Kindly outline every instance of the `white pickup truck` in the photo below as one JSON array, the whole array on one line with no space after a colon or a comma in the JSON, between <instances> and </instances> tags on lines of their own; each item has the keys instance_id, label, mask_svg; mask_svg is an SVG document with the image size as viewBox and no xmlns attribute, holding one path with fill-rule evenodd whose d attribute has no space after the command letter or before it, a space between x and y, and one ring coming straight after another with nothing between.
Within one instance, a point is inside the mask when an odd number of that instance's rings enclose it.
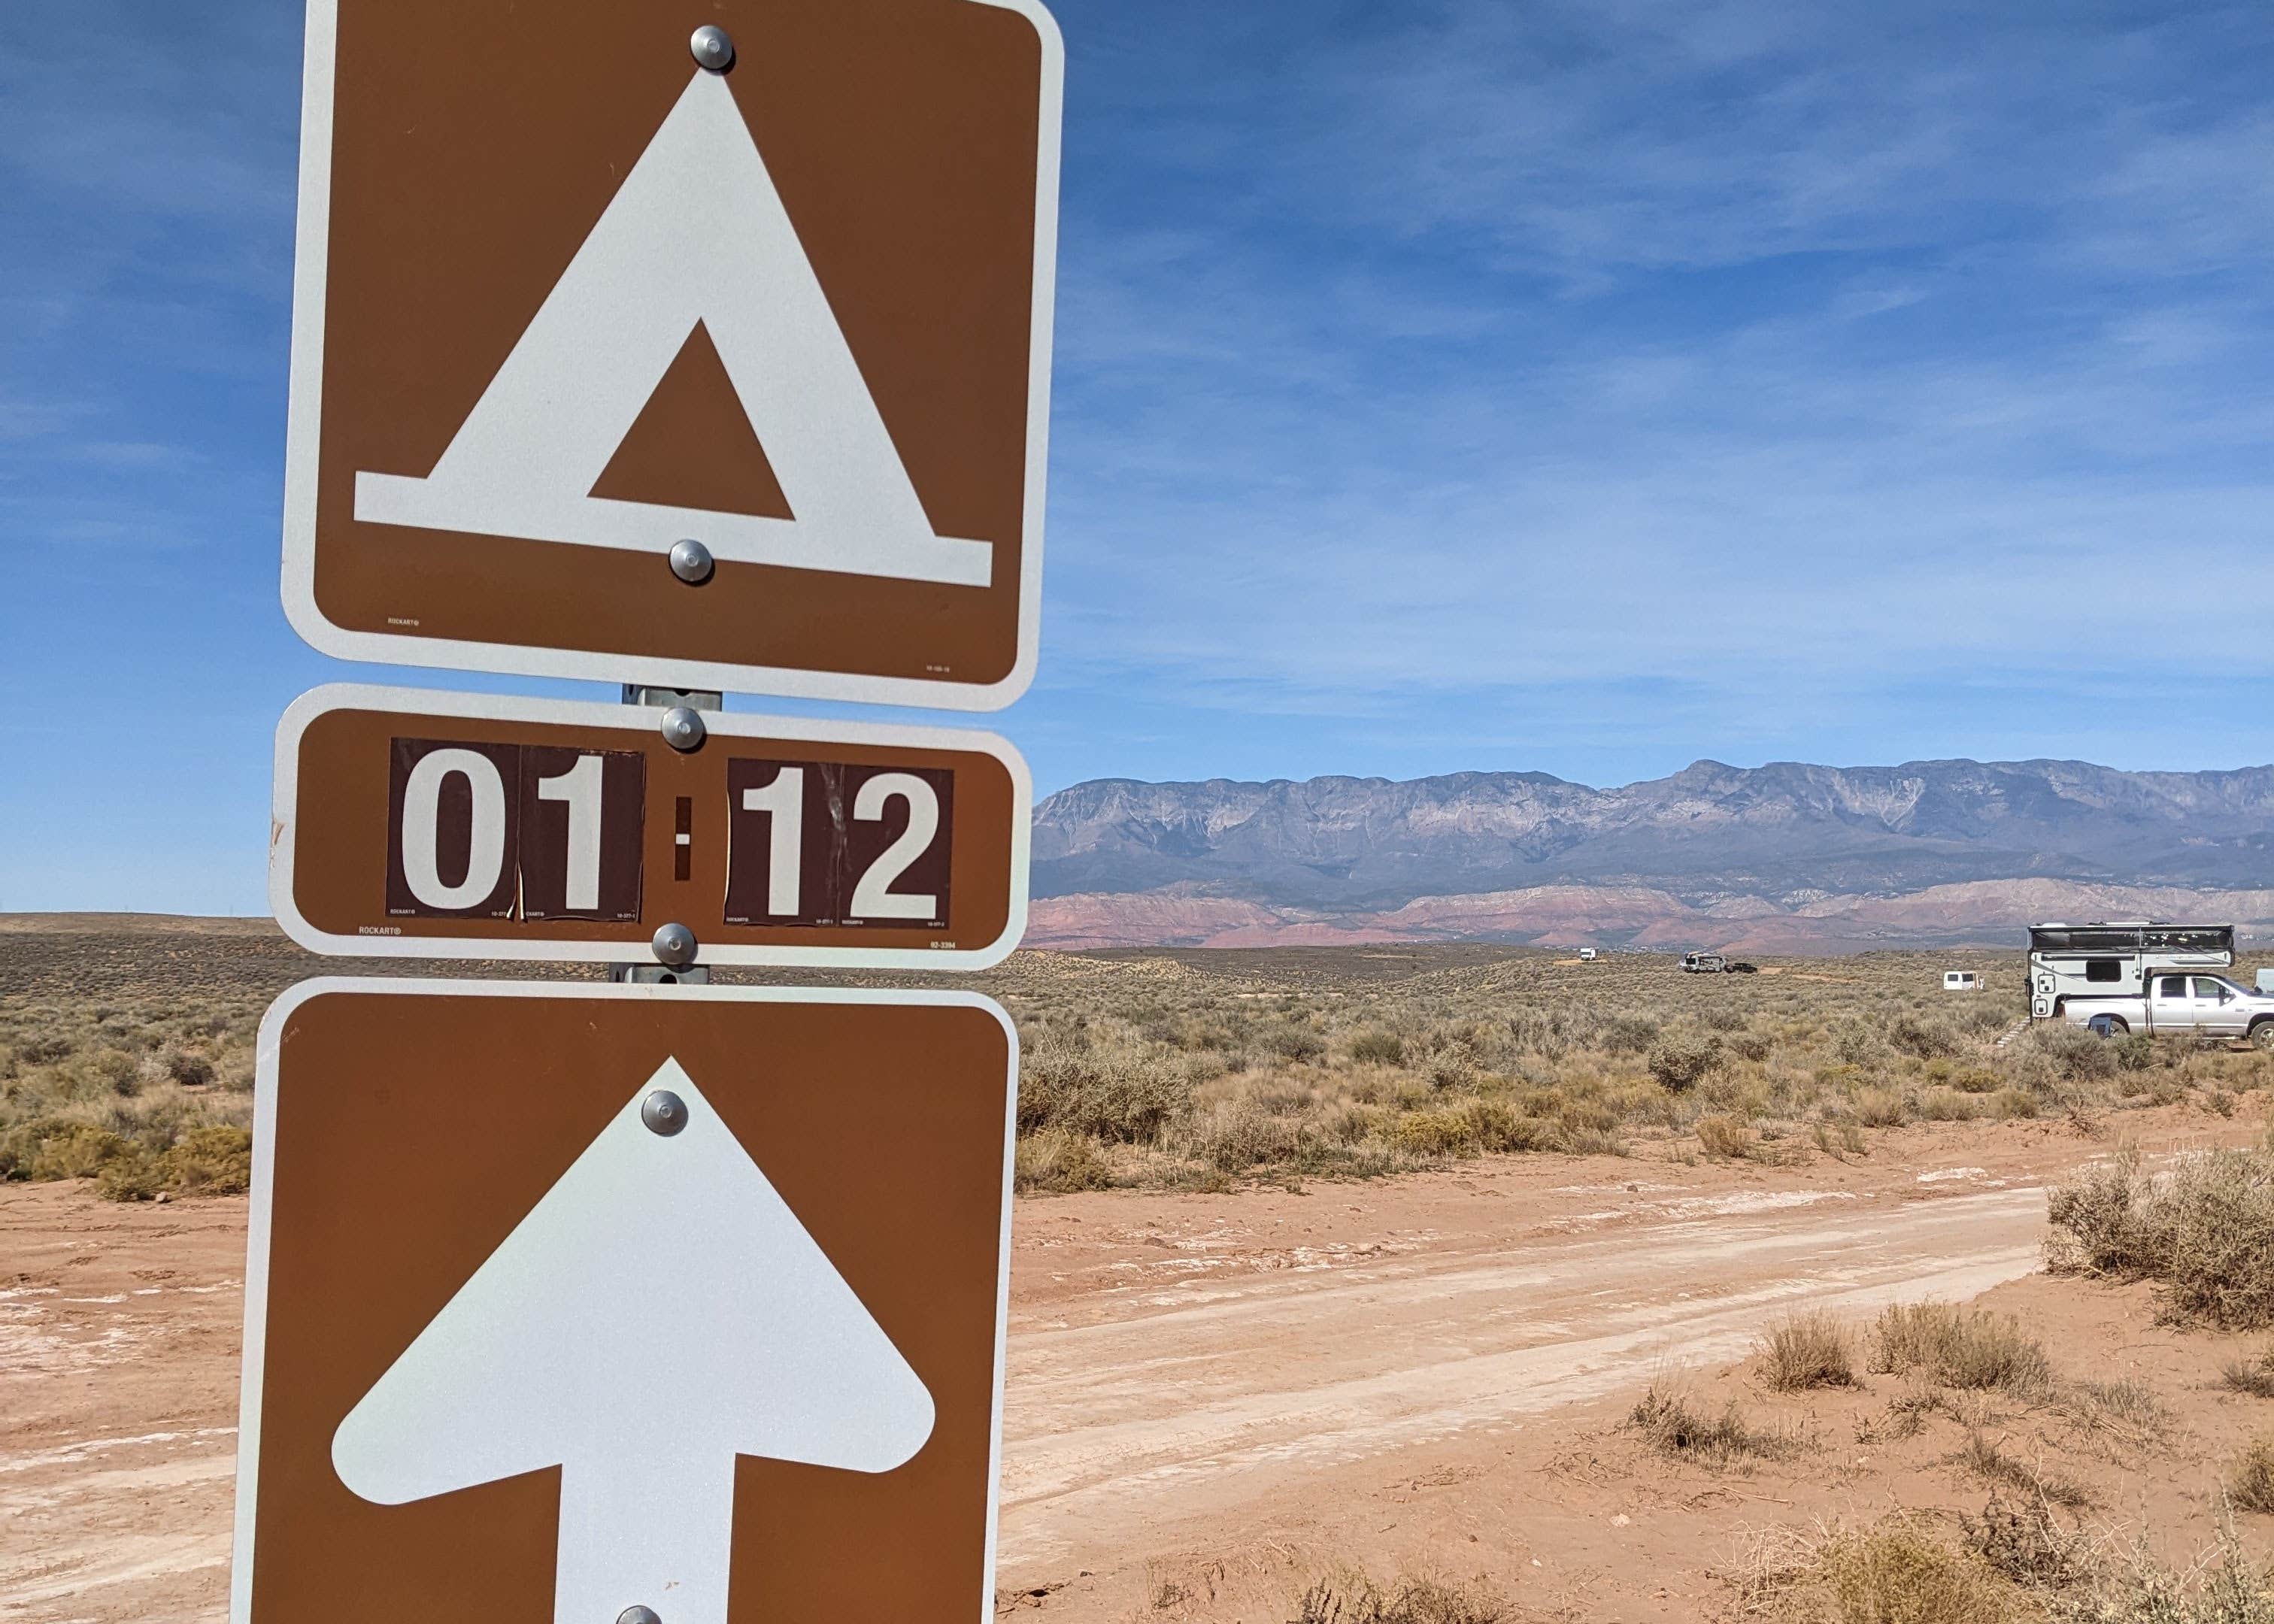
<instances>
[{"instance_id":1,"label":"white pickup truck","mask_svg":"<svg viewBox=\"0 0 2274 1624\"><path fill-rule=\"evenodd\" d=\"M2262 1047L2274 1049L2274 990L2247 990L2225 976L2192 971L2187 973L2158 972L2148 975L2146 996L2068 996L2061 1010L2069 1024L2086 1026L2106 1037L2137 1033L2189 1035L2205 1039L2246 1037Z\"/></svg>"}]
</instances>

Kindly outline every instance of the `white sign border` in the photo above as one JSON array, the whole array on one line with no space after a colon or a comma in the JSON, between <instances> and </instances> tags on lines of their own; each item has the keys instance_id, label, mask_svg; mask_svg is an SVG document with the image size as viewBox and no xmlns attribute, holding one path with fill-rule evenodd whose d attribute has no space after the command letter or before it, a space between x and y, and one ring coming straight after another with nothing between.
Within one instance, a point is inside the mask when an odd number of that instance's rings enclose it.
<instances>
[{"instance_id":1,"label":"white sign border","mask_svg":"<svg viewBox=\"0 0 2274 1624\"><path fill-rule=\"evenodd\" d=\"M230 1605L230 1624L251 1624L254 1558L282 1039L290 1017L312 998L334 993L571 999L588 998L690 1003L719 1002L960 1007L984 1009L1004 1027L1008 1049L998 1261L997 1276L987 1508L978 1624L992 1624L998 1536L1020 1052L1016 1025L1000 1004L975 992L940 990L487 982L381 977L319 977L288 989L265 1013L258 1036L252 1178L250 1194Z\"/></svg>"},{"instance_id":2,"label":"white sign border","mask_svg":"<svg viewBox=\"0 0 2274 1624\"><path fill-rule=\"evenodd\" d=\"M289 937L312 952L337 957L580 963L651 963L652 951L640 940L523 940L507 936L422 937L334 934L317 929L301 914L293 893L300 742L306 729L319 716L343 710L373 710L415 718L461 718L614 730L660 729L662 709L345 683L321 686L297 697L280 718L275 737L268 885L271 911ZM733 944L705 942L697 929L698 966L966 971L985 970L1005 960L1024 938L1028 915L1033 789L1030 770L1014 745L992 732L796 718L724 711L703 713L710 734L721 741L747 738L986 754L1002 763L1013 781L1009 907L1002 935L983 947L946 949Z\"/></svg>"},{"instance_id":3,"label":"white sign border","mask_svg":"<svg viewBox=\"0 0 2274 1624\"><path fill-rule=\"evenodd\" d=\"M315 598L316 503L321 423L338 0L309 0L306 19L283 508L282 598L288 622L311 647L335 658L386 664L609 681L636 680L655 686L979 711L999 710L1016 701L1032 683L1038 656L1060 185L1065 51L1057 22L1038 0L968 0L1016 12L1035 26L1042 48L1024 502L1014 664L1005 677L989 684L801 670L678 658L666 653L557 649L413 636L343 628L326 619Z\"/></svg>"}]
</instances>

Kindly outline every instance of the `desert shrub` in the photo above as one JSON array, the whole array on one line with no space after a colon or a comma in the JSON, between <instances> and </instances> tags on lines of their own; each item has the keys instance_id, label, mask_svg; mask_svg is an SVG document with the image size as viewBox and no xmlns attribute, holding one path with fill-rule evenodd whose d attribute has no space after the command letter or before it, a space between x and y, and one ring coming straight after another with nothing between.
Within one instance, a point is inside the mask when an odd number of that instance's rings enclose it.
<instances>
[{"instance_id":1,"label":"desert shrub","mask_svg":"<svg viewBox=\"0 0 2274 1624\"><path fill-rule=\"evenodd\" d=\"M1974 1555L1943 1545L1920 1523L1893 1517L1865 1532L1836 1534L1818 1551L1812 1576L1830 1596L1841 1624L2019 1624L2042 1616L2029 1597Z\"/></svg>"},{"instance_id":2,"label":"desert shrub","mask_svg":"<svg viewBox=\"0 0 2274 1624\"><path fill-rule=\"evenodd\" d=\"M1660 1026L1659 1021L1641 1016L1617 1015L1603 1022L1599 1039L1600 1047L1610 1054L1639 1054L1647 1051L1659 1036Z\"/></svg>"},{"instance_id":3,"label":"desert shrub","mask_svg":"<svg viewBox=\"0 0 2274 1624\"><path fill-rule=\"evenodd\" d=\"M201 1053L177 1049L168 1052L163 1060L166 1075L176 1083L186 1086L207 1086L215 1081L215 1069L212 1061Z\"/></svg>"},{"instance_id":4,"label":"desert shrub","mask_svg":"<svg viewBox=\"0 0 2274 1624\"><path fill-rule=\"evenodd\" d=\"M2274 1434L2262 1434L2248 1445L2229 1474L2226 1488L2229 1498L2239 1509L2255 1514L2274 1515Z\"/></svg>"},{"instance_id":5,"label":"desert shrub","mask_svg":"<svg viewBox=\"0 0 2274 1624\"><path fill-rule=\"evenodd\" d=\"M1266 1050L1283 1060L1292 1062L1306 1062L1317 1059L1326 1053L1326 1041L1320 1034L1309 1026L1291 1022L1284 1022L1270 1026L1259 1034L1259 1041Z\"/></svg>"},{"instance_id":6,"label":"desert shrub","mask_svg":"<svg viewBox=\"0 0 2274 1624\"><path fill-rule=\"evenodd\" d=\"M1727 1040L1729 1051L1744 1061L1758 1063L1766 1061L1773 1049L1773 1040L1765 1034L1744 1031L1735 1034Z\"/></svg>"},{"instance_id":7,"label":"desert shrub","mask_svg":"<svg viewBox=\"0 0 2274 1624\"><path fill-rule=\"evenodd\" d=\"M1510 1615L1506 1604L1480 1580L1462 1587L1427 1578L1404 1580L1388 1590L1379 1587L1361 1572L1342 1571L1314 1583L1298 1601L1293 1624L1494 1624Z\"/></svg>"},{"instance_id":8,"label":"desert shrub","mask_svg":"<svg viewBox=\"0 0 2274 1624\"><path fill-rule=\"evenodd\" d=\"M2053 1624L2274 1624L2274 1575L2252 1567L2231 1536L2223 1539L2218 1560L2197 1564L2183 1574L2171 1570L2154 1558L2144 1538L2136 1540L2125 1556L2107 1563L2089 1586L2075 1585L2050 1598Z\"/></svg>"},{"instance_id":9,"label":"desert shrub","mask_svg":"<svg viewBox=\"0 0 2274 1624\"><path fill-rule=\"evenodd\" d=\"M2022 1087L2004 1087L1990 1096L1988 1101L1992 1115L2000 1120L2010 1120L2033 1118L2039 1115L2040 1106L2037 1097Z\"/></svg>"},{"instance_id":10,"label":"desert shrub","mask_svg":"<svg viewBox=\"0 0 2274 1624\"><path fill-rule=\"evenodd\" d=\"M1852 1105L1857 1123L1864 1127L1891 1127L1900 1125L1908 1116L1908 1106L1903 1095L1896 1090L1880 1087L1857 1088L1852 1098Z\"/></svg>"},{"instance_id":11,"label":"desert shrub","mask_svg":"<svg viewBox=\"0 0 2274 1624\"><path fill-rule=\"evenodd\" d=\"M1687 1396L1653 1383L1629 1416L1624 1427L1639 1433L1653 1448L1671 1458L1694 1462L1717 1470L1748 1460L1781 1458L1795 1453L1796 1445L1789 1434L1755 1427L1746 1420L1734 1401L1718 1417L1706 1417L1692 1407Z\"/></svg>"},{"instance_id":12,"label":"desert shrub","mask_svg":"<svg viewBox=\"0 0 2274 1624\"><path fill-rule=\"evenodd\" d=\"M1858 1124L1852 1121L1833 1118L1819 1120L1811 1126L1811 1136L1818 1148L1830 1156L1864 1155L1867 1147Z\"/></svg>"},{"instance_id":13,"label":"desert shrub","mask_svg":"<svg viewBox=\"0 0 2274 1624\"><path fill-rule=\"evenodd\" d=\"M1871 1370L1901 1376L1916 1374L1940 1386L1973 1390L2000 1388L2022 1394L2042 1392L2051 1384L2051 1365L2042 1347L2014 1319L1931 1301L1886 1306L1874 1327Z\"/></svg>"},{"instance_id":14,"label":"desert shrub","mask_svg":"<svg viewBox=\"0 0 2274 1624\"><path fill-rule=\"evenodd\" d=\"M1840 1321L1826 1311L1813 1310L1790 1314L1773 1325L1758 1343L1763 1378L1768 1387L1777 1392L1793 1392L1827 1387L1848 1387L1856 1384L1850 1336Z\"/></svg>"},{"instance_id":15,"label":"desert shrub","mask_svg":"<svg viewBox=\"0 0 2274 1624\"><path fill-rule=\"evenodd\" d=\"M1190 1124L1188 1150L1197 1160L1226 1174L1244 1172L1263 1165L1291 1162L1302 1147L1299 1124L1270 1112L1254 1100L1245 1098L1225 1102L1195 1117Z\"/></svg>"},{"instance_id":16,"label":"desert shrub","mask_svg":"<svg viewBox=\"0 0 2274 1624\"><path fill-rule=\"evenodd\" d=\"M24 1176L35 1181L95 1177L110 1161L135 1154L136 1147L117 1132L93 1124L78 1122L63 1124L35 1141L24 1165Z\"/></svg>"},{"instance_id":17,"label":"desert shrub","mask_svg":"<svg viewBox=\"0 0 2274 1624\"><path fill-rule=\"evenodd\" d=\"M1712 1032L1726 1034L1742 1030L1748 1024L1748 1017L1744 1012L1724 1006L1714 1006L1707 1009L1700 1018L1700 1023Z\"/></svg>"},{"instance_id":18,"label":"desert shrub","mask_svg":"<svg viewBox=\"0 0 2274 1624\"><path fill-rule=\"evenodd\" d=\"M1353 1039L1351 1045L1352 1058L1358 1063L1402 1067L1405 1059L1405 1044L1398 1034L1377 1027L1362 1030Z\"/></svg>"},{"instance_id":19,"label":"desert shrub","mask_svg":"<svg viewBox=\"0 0 2274 1624\"><path fill-rule=\"evenodd\" d=\"M1480 1080L1480 1071L1473 1052L1464 1045L1453 1045L1438 1050L1430 1056L1425 1070L1427 1080L1434 1088L1443 1090L1473 1088Z\"/></svg>"},{"instance_id":20,"label":"desert shrub","mask_svg":"<svg viewBox=\"0 0 2274 1624\"><path fill-rule=\"evenodd\" d=\"M2001 1087L2001 1080L1998 1072L1992 1069L1977 1066L1960 1069L1955 1071L1951 1079L1952 1086L1965 1093L1979 1094L1994 1093Z\"/></svg>"},{"instance_id":21,"label":"desert shrub","mask_svg":"<svg viewBox=\"0 0 2274 1624\"><path fill-rule=\"evenodd\" d=\"M2107 1045L2107 1054L2116 1071L2141 1072L2155 1067L2161 1059L2167 1064L2171 1062L2159 1053L2159 1046L2154 1036L2142 1033L2128 1033Z\"/></svg>"},{"instance_id":22,"label":"desert shrub","mask_svg":"<svg viewBox=\"0 0 2274 1624\"><path fill-rule=\"evenodd\" d=\"M2127 1147L2107 1162L2086 1169L2050 1193L2048 1215L2067 1238L2052 1255L2054 1265L2122 1280L2157 1281L2169 1313L2235 1330L2274 1325L2274 1153L2224 1148L2180 1157L2160 1181L2145 1173L2136 1149Z\"/></svg>"},{"instance_id":23,"label":"desert shrub","mask_svg":"<svg viewBox=\"0 0 2274 1624\"><path fill-rule=\"evenodd\" d=\"M2262 1398L2274 1398L2274 1348L2268 1348L2255 1357L2238 1358L2228 1362L2222 1369L2222 1382L2231 1390Z\"/></svg>"},{"instance_id":24,"label":"desert shrub","mask_svg":"<svg viewBox=\"0 0 2274 1624\"><path fill-rule=\"evenodd\" d=\"M69 1034L51 1031L32 1033L16 1038L11 1044L12 1052L21 1063L33 1065L50 1064L72 1054L77 1047L76 1040Z\"/></svg>"},{"instance_id":25,"label":"desert shrub","mask_svg":"<svg viewBox=\"0 0 2274 1624\"><path fill-rule=\"evenodd\" d=\"M1019 1127L1026 1134L1052 1127L1114 1141L1133 1143L1154 1140L1170 1122L1191 1109L1192 1081L1171 1060L1126 1044L1105 1048L1062 1042L1039 1043L1021 1062L1019 1097Z\"/></svg>"},{"instance_id":26,"label":"desert shrub","mask_svg":"<svg viewBox=\"0 0 2274 1624\"><path fill-rule=\"evenodd\" d=\"M1397 1119L1389 1134L1397 1148L1410 1154L1427 1158L1470 1156L1483 1154L1507 1154L1549 1147L1556 1137L1554 1125L1524 1115L1500 1100L1471 1100L1446 1109L1408 1113Z\"/></svg>"},{"instance_id":27,"label":"desert shrub","mask_svg":"<svg viewBox=\"0 0 2274 1624\"><path fill-rule=\"evenodd\" d=\"M1724 1064L1721 1046L1717 1038L1692 1042L1671 1036L1653 1045L1648 1051L1646 1064L1651 1074L1660 1086L1671 1092L1683 1092L1693 1087Z\"/></svg>"},{"instance_id":28,"label":"desert shrub","mask_svg":"<svg viewBox=\"0 0 2274 1624\"><path fill-rule=\"evenodd\" d=\"M117 1049L106 1049L94 1055L92 1064L95 1073L109 1085L110 1090L123 1097L132 1097L139 1093L140 1084L138 1065L134 1057Z\"/></svg>"},{"instance_id":29,"label":"desert shrub","mask_svg":"<svg viewBox=\"0 0 2274 1624\"><path fill-rule=\"evenodd\" d=\"M1019 1139L1016 1148L1014 1176L1015 1187L1022 1192L1064 1193L1111 1187L1111 1168L1096 1139L1054 1127Z\"/></svg>"},{"instance_id":30,"label":"desert shrub","mask_svg":"<svg viewBox=\"0 0 2274 1624\"><path fill-rule=\"evenodd\" d=\"M1744 1159L1751 1156L1758 1147L1758 1136L1741 1116L1728 1114L1713 1113L1700 1117L1695 1127L1701 1145L1707 1154L1728 1159Z\"/></svg>"},{"instance_id":31,"label":"desert shrub","mask_svg":"<svg viewBox=\"0 0 2274 1624\"><path fill-rule=\"evenodd\" d=\"M1899 1050L1922 1059L1931 1059L1956 1054L1962 1046L1959 1035L1942 1021L1920 1018L1909 1012L1901 1012L1886 1024L1887 1041Z\"/></svg>"},{"instance_id":32,"label":"desert shrub","mask_svg":"<svg viewBox=\"0 0 2274 1624\"><path fill-rule=\"evenodd\" d=\"M1992 1485L2004 1485L2043 1502L2074 1509L2089 1503L2089 1496L2080 1485L2056 1474L2044 1471L2014 1457L1977 1427L1969 1427L1966 1444L1951 1457L1951 1463L1965 1468Z\"/></svg>"},{"instance_id":33,"label":"desert shrub","mask_svg":"<svg viewBox=\"0 0 2274 1624\"><path fill-rule=\"evenodd\" d=\"M1936 1086L1923 1091L1916 1103L1916 1115L1924 1121L1970 1121L1986 1113L1975 1097L1946 1086Z\"/></svg>"},{"instance_id":34,"label":"desert shrub","mask_svg":"<svg viewBox=\"0 0 2274 1624\"><path fill-rule=\"evenodd\" d=\"M2044 1497L2026 1495L2010 1503L1994 1490L1979 1518L1960 1514L1964 1548L2007 1581L2044 1590L2064 1590L2092 1576L2093 1541L2083 1531L2060 1527Z\"/></svg>"},{"instance_id":35,"label":"desert shrub","mask_svg":"<svg viewBox=\"0 0 2274 1624\"><path fill-rule=\"evenodd\" d=\"M252 1168L252 1136L246 1129L222 1124L209 1124L189 1129L161 1158L167 1187L185 1192L218 1194L244 1192L250 1188Z\"/></svg>"},{"instance_id":36,"label":"desert shrub","mask_svg":"<svg viewBox=\"0 0 2274 1624\"><path fill-rule=\"evenodd\" d=\"M2041 1023L2031 1033L2037 1052L2044 1056L2058 1077L2073 1083L2108 1079L2120 1069L2117 1045L2084 1029L2062 1024Z\"/></svg>"}]
</instances>

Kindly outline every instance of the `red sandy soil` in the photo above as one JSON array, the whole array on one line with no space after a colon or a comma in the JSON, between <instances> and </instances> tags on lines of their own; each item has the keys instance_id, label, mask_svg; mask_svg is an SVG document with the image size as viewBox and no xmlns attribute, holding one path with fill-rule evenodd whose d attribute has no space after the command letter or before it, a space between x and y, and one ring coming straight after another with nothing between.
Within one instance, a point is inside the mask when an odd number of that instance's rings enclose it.
<instances>
[{"instance_id":1,"label":"red sandy soil","mask_svg":"<svg viewBox=\"0 0 2274 1624\"><path fill-rule=\"evenodd\" d=\"M1866 1160L1684 1165L1666 1156L1504 1159L1394 1181L1206 1195L1111 1192L1022 1203L1016 1234L1001 1520L1000 1605L1081 1620L1284 1620L1307 1582L1337 1565L1491 1583L1526 1617L1614 1620L1699 1618L1722 1609L1760 1531L1867 1519L1896 1507L1978 1509L1987 1487L1950 1459L1968 1428L1944 1414L1899 1437L1894 1378L1869 1377L1861 1389L1778 1399L1760 1391L1745 1356L1769 1319L1809 1304L1862 1321L1891 1300L1976 1298L2025 1318L2068 1376L2146 1380L2172 1411L2160 1437L2051 1406L1995 1402L1970 1419L2010 1455L2079 1485L2092 1527L2150 1531L2180 1560L2212 1538L2218 1476L2247 1436L2274 1425L2274 1405L2220 1390L2215 1372L2244 1342L2158 1325L2149 1293L2041 1274L2044 1183L2109 1148L2059 1123L1926 1125L1875 1137ZM245 1209L237 1199L113 1207L80 1185L0 1186L0 1620L218 1620L226 1613ZM1683 1381L1713 1411L1729 1395L1801 1440L1794 1457L1725 1474L1662 1462L1617 1424L1652 1380ZM2255 1138L2258 1127L2172 1108L2126 1118L2151 1152Z\"/></svg>"}]
</instances>

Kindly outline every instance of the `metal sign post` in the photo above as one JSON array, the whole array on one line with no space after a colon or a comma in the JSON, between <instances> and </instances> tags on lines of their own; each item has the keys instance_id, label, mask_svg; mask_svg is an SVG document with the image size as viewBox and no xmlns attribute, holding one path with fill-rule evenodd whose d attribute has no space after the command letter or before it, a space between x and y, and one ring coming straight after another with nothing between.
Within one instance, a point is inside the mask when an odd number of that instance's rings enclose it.
<instances>
[{"instance_id":1,"label":"metal sign post","mask_svg":"<svg viewBox=\"0 0 2274 1624\"><path fill-rule=\"evenodd\" d=\"M991 710L1027 688L1037 645L1063 47L1035 0L704 0L674 20L649 0L555 0L542 15L486 0L309 0L285 500L283 598L290 622L319 650L348 658L610 681L621 705L335 685L296 701L277 730L270 898L286 931L320 954L584 963L611 982L309 981L278 1000L260 1034L232 1624L543 1615L563 1624L732 1624L819 1616L984 1624L991 1611L1018 1044L1004 1011L974 994L709 986L712 971L772 966L970 971L1001 961L1025 930L1032 786L1019 753L994 734L728 712L726 691Z\"/></svg>"}]
</instances>

